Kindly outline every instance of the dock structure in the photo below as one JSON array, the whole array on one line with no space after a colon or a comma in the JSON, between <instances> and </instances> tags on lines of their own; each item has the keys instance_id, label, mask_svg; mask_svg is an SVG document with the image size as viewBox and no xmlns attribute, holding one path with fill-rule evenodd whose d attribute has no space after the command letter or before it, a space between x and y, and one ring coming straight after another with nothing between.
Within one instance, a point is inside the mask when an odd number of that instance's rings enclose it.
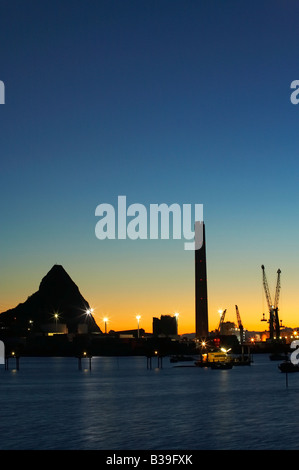
<instances>
[{"instance_id":1,"label":"dock structure","mask_svg":"<svg viewBox=\"0 0 299 470\"><path fill-rule=\"evenodd\" d=\"M152 358L156 357L157 359L157 368L162 369L163 367L163 355L161 355L157 352L159 351L155 351L154 353L150 354L147 355L147 369L152 369Z\"/></svg>"},{"instance_id":2,"label":"dock structure","mask_svg":"<svg viewBox=\"0 0 299 470\"><path fill-rule=\"evenodd\" d=\"M92 355L85 351L84 352L80 354L77 356L78 360L78 369L81 370L82 370L82 359L88 359L89 363L89 370L91 370L91 363Z\"/></svg>"},{"instance_id":3,"label":"dock structure","mask_svg":"<svg viewBox=\"0 0 299 470\"><path fill-rule=\"evenodd\" d=\"M5 366L5 370L9 370L9 359L15 359L16 370L19 370L19 363L20 355L17 353L13 351L5 355L5 360L4 364Z\"/></svg>"}]
</instances>

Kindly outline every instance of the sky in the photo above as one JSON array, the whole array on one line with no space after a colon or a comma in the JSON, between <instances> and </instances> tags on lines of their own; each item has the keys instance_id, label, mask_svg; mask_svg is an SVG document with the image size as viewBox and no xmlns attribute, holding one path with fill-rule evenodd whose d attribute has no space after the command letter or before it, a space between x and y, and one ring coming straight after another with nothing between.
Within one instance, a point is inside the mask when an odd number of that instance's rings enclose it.
<instances>
[{"instance_id":1,"label":"sky","mask_svg":"<svg viewBox=\"0 0 299 470\"><path fill-rule=\"evenodd\" d=\"M97 205L107 202L117 210L118 195L126 195L128 204L139 203L149 208L150 204L202 204L206 230L209 316L210 331L218 326L220 309L227 309L226 320L236 322L235 307L237 303L245 329L262 330L268 327L260 321L267 308L262 282L261 264L265 265L269 285L274 298L277 268L281 269L280 317L285 326L299 327L297 296L299 280L298 261L299 106L291 103L291 82L299 79L298 24L299 4L294 0L254 0L247 2L231 0L0 0L0 80L5 84L5 104L0 105L0 196L1 218L0 243L0 312L14 307L38 289L41 280L54 264L62 264L91 306L98 325L104 330L103 317L109 317L108 329L119 330L137 328L136 314L141 315L140 327L152 332L152 318L179 312L179 334L195 332L194 252L184 250L184 240L99 240L95 234Z\"/></svg>"}]
</instances>

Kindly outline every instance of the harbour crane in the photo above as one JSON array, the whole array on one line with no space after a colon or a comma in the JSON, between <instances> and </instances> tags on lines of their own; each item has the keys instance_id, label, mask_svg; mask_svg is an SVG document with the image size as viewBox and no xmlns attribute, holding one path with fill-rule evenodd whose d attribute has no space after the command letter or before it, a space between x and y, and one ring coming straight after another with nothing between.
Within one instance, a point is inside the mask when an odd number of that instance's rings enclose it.
<instances>
[{"instance_id":1,"label":"harbour crane","mask_svg":"<svg viewBox=\"0 0 299 470\"><path fill-rule=\"evenodd\" d=\"M239 306L235 305L236 310L237 322L240 333L240 343L243 344L243 339L244 341L243 335L244 329L242 323L241 318L238 307Z\"/></svg>"},{"instance_id":2,"label":"harbour crane","mask_svg":"<svg viewBox=\"0 0 299 470\"><path fill-rule=\"evenodd\" d=\"M227 309L226 309L222 311L219 311L219 312L221 315L220 319L219 324L218 330L219 334L222 334L222 325L224 321L226 312Z\"/></svg>"},{"instance_id":3,"label":"harbour crane","mask_svg":"<svg viewBox=\"0 0 299 470\"><path fill-rule=\"evenodd\" d=\"M263 279L263 284L267 302L269 311L269 327L270 339L273 340L274 338L274 331L276 339L279 339L280 335L280 326L278 312L278 306L281 286L280 281L280 277L281 271L279 268L277 271L277 281L276 286L274 304L272 301L268 284L264 265L262 265ZM264 321L264 318L261 320Z\"/></svg>"}]
</instances>

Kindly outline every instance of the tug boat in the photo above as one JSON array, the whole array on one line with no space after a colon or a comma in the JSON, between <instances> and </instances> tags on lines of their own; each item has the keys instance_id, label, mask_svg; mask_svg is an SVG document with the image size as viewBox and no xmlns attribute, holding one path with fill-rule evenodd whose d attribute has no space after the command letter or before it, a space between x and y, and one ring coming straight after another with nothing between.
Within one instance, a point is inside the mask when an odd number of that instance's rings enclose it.
<instances>
[{"instance_id":1,"label":"tug boat","mask_svg":"<svg viewBox=\"0 0 299 470\"><path fill-rule=\"evenodd\" d=\"M233 367L233 363L227 354L227 352L221 351L217 351L215 352L211 352L202 355L202 359L194 362L195 366L200 367L208 367L215 370L216 368L217 370L224 369L230 369Z\"/></svg>"}]
</instances>

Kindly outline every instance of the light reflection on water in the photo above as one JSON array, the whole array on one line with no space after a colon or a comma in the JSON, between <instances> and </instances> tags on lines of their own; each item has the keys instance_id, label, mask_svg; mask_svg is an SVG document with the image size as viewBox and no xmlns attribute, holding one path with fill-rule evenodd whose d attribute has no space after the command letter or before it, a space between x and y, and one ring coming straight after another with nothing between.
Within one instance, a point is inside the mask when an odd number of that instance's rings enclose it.
<instances>
[{"instance_id":1,"label":"light reflection on water","mask_svg":"<svg viewBox=\"0 0 299 470\"><path fill-rule=\"evenodd\" d=\"M174 367L165 357L162 370L157 369L147 370L145 357L96 357L92 359L92 370L88 370L88 363L83 363L82 370L78 370L77 360L73 358L21 358L19 371L0 369L0 396L1 400L0 449L138 449L159 450L182 449L299 449L299 436L296 428L299 405L297 397L299 393L299 374L289 374L289 387L286 389L285 376L278 371L278 363L270 361L267 355L256 355L252 366L236 367L230 370L215 370L185 367Z\"/></svg>"}]
</instances>

